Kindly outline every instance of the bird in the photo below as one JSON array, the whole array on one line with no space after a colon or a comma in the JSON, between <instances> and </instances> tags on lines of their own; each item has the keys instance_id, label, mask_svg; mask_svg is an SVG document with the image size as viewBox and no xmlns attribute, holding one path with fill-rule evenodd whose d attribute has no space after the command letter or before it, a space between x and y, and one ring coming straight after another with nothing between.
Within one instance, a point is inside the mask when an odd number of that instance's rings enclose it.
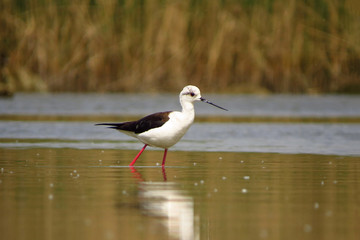
<instances>
[{"instance_id":1,"label":"bird","mask_svg":"<svg viewBox=\"0 0 360 240\"><path fill-rule=\"evenodd\" d=\"M192 85L188 85L183 88L179 95L179 100L183 111L167 111L154 113L144 117L136 121L132 121L117 123L99 123L94 125L101 125L106 126L109 128L117 130L141 141L144 145L143 147L128 166L133 166L148 145L149 146L163 148L164 152L162 163L162 167L164 168L168 149L177 143L184 135L192 124L195 117L194 102L201 101L226 111L228 110L209 101L202 97L199 88Z\"/></svg>"}]
</instances>

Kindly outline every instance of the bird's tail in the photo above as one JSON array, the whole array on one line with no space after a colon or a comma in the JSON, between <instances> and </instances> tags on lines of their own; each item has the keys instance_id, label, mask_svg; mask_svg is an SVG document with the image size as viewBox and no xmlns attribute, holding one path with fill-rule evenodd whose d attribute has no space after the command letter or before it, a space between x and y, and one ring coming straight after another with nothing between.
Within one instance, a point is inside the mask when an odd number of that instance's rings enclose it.
<instances>
[{"instance_id":1,"label":"bird's tail","mask_svg":"<svg viewBox=\"0 0 360 240\"><path fill-rule=\"evenodd\" d=\"M108 126L108 128L120 130L123 130L123 127L125 123L97 123L99 124L95 124L95 126L103 125L104 126Z\"/></svg>"}]
</instances>

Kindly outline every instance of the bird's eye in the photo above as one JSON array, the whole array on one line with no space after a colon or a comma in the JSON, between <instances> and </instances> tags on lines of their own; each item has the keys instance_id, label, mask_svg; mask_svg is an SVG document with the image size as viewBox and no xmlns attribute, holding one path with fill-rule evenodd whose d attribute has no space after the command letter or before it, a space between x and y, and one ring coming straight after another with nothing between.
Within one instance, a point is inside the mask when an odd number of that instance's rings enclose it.
<instances>
[{"instance_id":1,"label":"bird's eye","mask_svg":"<svg viewBox=\"0 0 360 240\"><path fill-rule=\"evenodd\" d=\"M195 93L191 92L190 94L193 98L195 95Z\"/></svg>"}]
</instances>

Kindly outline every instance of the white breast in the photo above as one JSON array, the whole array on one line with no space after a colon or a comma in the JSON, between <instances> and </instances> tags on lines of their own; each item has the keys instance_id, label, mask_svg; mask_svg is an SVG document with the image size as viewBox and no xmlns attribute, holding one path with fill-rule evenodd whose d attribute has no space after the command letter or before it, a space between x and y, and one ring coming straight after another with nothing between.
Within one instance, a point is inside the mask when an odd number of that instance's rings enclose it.
<instances>
[{"instance_id":1,"label":"white breast","mask_svg":"<svg viewBox=\"0 0 360 240\"><path fill-rule=\"evenodd\" d=\"M174 111L169 114L169 120L165 124L160 127L151 129L145 132L138 134L137 138L144 143L152 146L164 148L168 148L172 146L178 142L184 135L192 124L194 120L194 114L186 114L179 112Z\"/></svg>"}]
</instances>

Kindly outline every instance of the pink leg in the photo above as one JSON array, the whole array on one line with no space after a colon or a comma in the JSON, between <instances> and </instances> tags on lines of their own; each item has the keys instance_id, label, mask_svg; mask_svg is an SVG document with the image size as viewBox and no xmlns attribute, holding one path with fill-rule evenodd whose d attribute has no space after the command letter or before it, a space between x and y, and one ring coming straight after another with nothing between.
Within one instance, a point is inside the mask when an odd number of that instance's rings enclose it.
<instances>
[{"instance_id":1,"label":"pink leg","mask_svg":"<svg viewBox=\"0 0 360 240\"><path fill-rule=\"evenodd\" d=\"M129 166L133 166L142 153L148 145L146 143L144 146L136 156L130 164Z\"/></svg>"},{"instance_id":2,"label":"pink leg","mask_svg":"<svg viewBox=\"0 0 360 240\"><path fill-rule=\"evenodd\" d=\"M166 181L167 181L166 172L165 168L166 167L162 166L163 180Z\"/></svg>"},{"instance_id":3,"label":"pink leg","mask_svg":"<svg viewBox=\"0 0 360 240\"><path fill-rule=\"evenodd\" d=\"M166 159L167 151L169 149L165 149L164 152L164 153L162 164L162 168L163 166L164 168Z\"/></svg>"}]
</instances>

